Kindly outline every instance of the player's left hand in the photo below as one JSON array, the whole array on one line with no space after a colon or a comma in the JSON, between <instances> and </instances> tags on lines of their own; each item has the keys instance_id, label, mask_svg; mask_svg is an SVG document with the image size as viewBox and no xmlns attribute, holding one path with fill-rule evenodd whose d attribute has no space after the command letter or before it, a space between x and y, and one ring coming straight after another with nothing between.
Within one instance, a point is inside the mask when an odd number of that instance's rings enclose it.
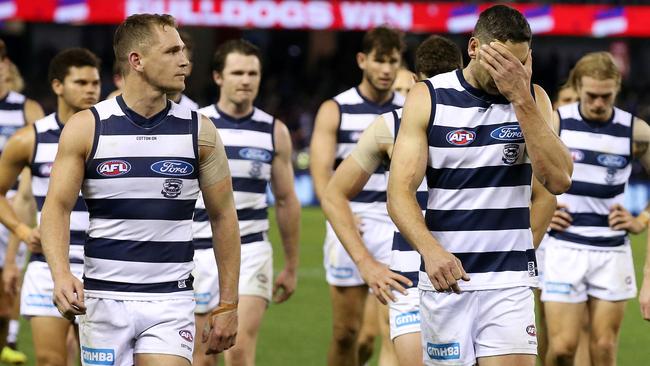
<instances>
[{"instance_id":1,"label":"player's left hand","mask_svg":"<svg viewBox=\"0 0 650 366\"><path fill-rule=\"evenodd\" d=\"M58 310L63 317L69 320L74 320L75 316L85 314L86 308L84 301L83 283L69 272L53 278L54 282L53 301Z\"/></svg>"},{"instance_id":2,"label":"player's left hand","mask_svg":"<svg viewBox=\"0 0 650 366\"><path fill-rule=\"evenodd\" d=\"M643 282L640 292L639 297L640 308L642 317L647 321L650 321L650 280L646 279Z\"/></svg>"},{"instance_id":3,"label":"player's left hand","mask_svg":"<svg viewBox=\"0 0 650 366\"><path fill-rule=\"evenodd\" d=\"M15 296L19 293L20 289L20 277L21 273L14 261L14 263L5 262L5 265L2 271L2 275L3 287L6 294L13 298Z\"/></svg>"},{"instance_id":4,"label":"player's left hand","mask_svg":"<svg viewBox=\"0 0 650 366\"><path fill-rule=\"evenodd\" d=\"M221 304L214 310L211 313L202 334L202 342L208 344L208 348L205 354L218 354L230 348L235 345L238 325L238 321L237 304Z\"/></svg>"},{"instance_id":5,"label":"player's left hand","mask_svg":"<svg viewBox=\"0 0 650 366\"><path fill-rule=\"evenodd\" d=\"M294 269L285 267L283 271L279 274L274 283L273 292L273 301L276 303L281 303L289 299L295 291L297 284L297 271Z\"/></svg>"},{"instance_id":6,"label":"player's left hand","mask_svg":"<svg viewBox=\"0 0 650 366\"><path fill-rule=\"evenodd\" d=\"M610 210L608 218L610 228L614 230L625 230L630 233L637 234L642 232L646 229L646 225L645 225L622 206L619 204L615 204Z\"/></svg>"},{"instance_id":7,"label":"player's left hand","mask_svg":"<svg viewBox=\"0 0 650 366\"><path fill-rule=\"evenodd\" d=\"M532 52L530 49L524 64L518 59L500 42L492 42L480 46L480 64L486 69L493 79L500 93L510 101L514 102L525 96L532 96L530 87L532 72Z\"/></svg>"}]
</instances>

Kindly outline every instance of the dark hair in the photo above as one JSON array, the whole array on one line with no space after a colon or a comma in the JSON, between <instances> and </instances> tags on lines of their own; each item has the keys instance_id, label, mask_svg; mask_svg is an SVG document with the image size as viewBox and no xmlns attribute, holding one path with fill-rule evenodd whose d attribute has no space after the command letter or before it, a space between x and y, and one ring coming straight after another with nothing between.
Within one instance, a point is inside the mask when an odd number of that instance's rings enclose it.
<instances>
[{"instance_id":1,"label":"dark hair","mask_svg":"<svg viewBox=\"0 0 650 366\"><path fill-rule=\"evenodd\" d=\"M0 60L1 60L7 57L7 48L5 43L1 38L0 41Z\"/></svg>"},{"instance_id":2,"label":"dark hair","mask_svg":"<svg viewBox=\"0 0 650 366\"><path fill-rule=\"evenodd\" d=\"M362 42L362 52L365 54L369 54L374 50L377 56L382 57L389 55L396 49L401 54L405 48L404 35L401 31L384 26L380 26L365 33Z\"/></svg>"},{"instance_id":3,"label":"dark hair","mask_svg":"<svg viewBox=\"0 0 650 366\"><path fill-rule=\"evenodd\" d=\"M174 18L167 14L136 14L128 17L119 25L115 33L113 41L113 48L116 62L122 65L128 62L128 54L136 48L145 49L151 44L154 33L154 26L177 28L176 23ZM123 73L126 71L126 68L121 68Z\"/></svg>"},{"instance_id":4,"label":"dark hair","mask_svg":"<svg viewBox=\"0 0 650 366\"><path fill-rule=\"evenodd\" d=\"M238 53L247 56L253 56L257 57L261 64L261 53L258 47L250 42L243 39L236 39L227 41L218 47L214 54L212 65L212 71L220 73L223 72L227 56L232 53Z\"/></svg>"},{"instance_id":5,"label":"dark hair","mask_svg":"<svg viewBox=\"0 0 650 366\"><path fill-rule=\"evenodd\" d=\"M180 37L184 44L187 51L190 56L188 57L191 61L191 57L193 49L194 44L191 35L185 30L178 30L179 34Z\"/></svg>"},{"instance_id":6,"label":"dark hair","mask_svg":"<svg viewBox=\"0 0 650 366\"><path fill-rule=\"evenodd\" d=\"M83 67L87 66L97 68L95 69L100 70L101 62L99 58L92 52L84 48L69 48L60 52L50 61L48 73L48 80L50 83L55 79L63 82L65 78L69 73L71 67Z\"/></svg>"},{"instance_id":7,"label":"dark hair","mask_svg":"<svg viewBox=\"0 0 650 366\"><path fill-rule=\"evenodd\" d=\"M485 10L480 14L472 35L480 40L481 42L486 43L496 40L503 42L511 41L516 43L523 42L531 43L532 37L530 26L525 17L516 9L503 5L495 5Z\"/></svg>"},{"instance_id":8,"label":"dark hair","mask_svg":"<svg viewBox=\"0 0 650 366\"><path fill-rule=\"evenodd\" d=\"M458 46L450 40L444 37L433 35L429 37L418 46L415 57L415 68L416 74L423 74L427 77L432 77L436 75L464 67L463 66L462 54Z\"/></svg>"}]
</instances>

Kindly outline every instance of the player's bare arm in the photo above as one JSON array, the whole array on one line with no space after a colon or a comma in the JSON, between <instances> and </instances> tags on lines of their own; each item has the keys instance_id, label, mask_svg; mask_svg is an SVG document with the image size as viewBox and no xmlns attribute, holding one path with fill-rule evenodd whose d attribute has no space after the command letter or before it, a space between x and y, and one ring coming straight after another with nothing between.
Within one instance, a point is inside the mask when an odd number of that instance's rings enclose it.
<instances>
[{"instance_id":1,"label":"player's bare arm","mask_svg":"<svg viewBox=\"0 0 650 366\"><path fill-rule=\"evenodd\" d=\"M337 134L337 130L339 122L339 108L334 100L328 100L322 104L316 116L310 147L310 172L313 180L316 196L321 200L329 180L333 173L333 168L335 160Z\"/></svg>"},{"instance_id":2,"label":"player's bare arm","mask_svg":"<svg viewBox=\"0 0 650 366\"><path fill-rule=\"evenodd\" d=\"M209 140L204 142L199 141L200 169L199 182L210 221L213 234L213 245L219 276L220 301L218 307L212 311L207 327L203 331L202 342L208 342L208 354L223 352L234 345L237 332L238 317L237 316L238 290L241 249L239 228L232 189L232 183L224 147L215 127L206 117L201 116L201 136L209 136Z\"/></svg>"},{"instance_id":3,"label":"player's bare arm","mask_svg":"<svg viewBox=\"0 0 650 366\"><path fill-rule=\"evenodd\" d=\"M284 302L293 294L297 285L297 273L299 257L300 217L301 207L294 188L294 175L292 161L292 148L290 134L285 124L276 119L274 128L275 156L272 163L271 172L271 186L275 200L276 218L284 252L285 266L274 282L273 293L273 298L276 303Z\"/></svg>"},{"instance_id":4,"label":"player's bare arm","mask_svg":"<svg viewBox=\"0 0 650 366\"><path fill-rule=\"evenodd\" d=\"M355 148L350 156L346 158L336 170L327 186L321 203L324 213L342 244L359 269L361 275L380 302L386 304L389 299L395 301L391 288L406 294L406 291L400 283L411 285L410 281L404 277L393 272L384 264L377 261L367 249L356 225L349 201L360 192L383 160L388 157L388 151L392 148L392 144L379 144L376 137L376 129L381 125L386 125L383 117L379 116L362 134Z\"/></svg>"},{"instance_id":5,"label":"player's bare arm","mask_svg":"<svg viewBox=\"0 0 650 366\"><path fill-rule=\"evenodd\" d=\"M44 112L42 108L39 103L35 101L30 99L26 99L24 107L25 121L27 125L32 125L36 121L44 117Z\"/></svg>"},{"instance_id":6,"label":"player's bare arm","mask_svg":"<svg viewBox=\"0 0 650 366\"><path fill-rule=\"evenodd\" d=\"M533 235L533 244L536 249L541 242L544 236L556 210L557 201L556 196L551 193L535 178L533 178L530 211L530 216L531 228Z\"/></svg>"},{"instance_id":7,"label":"player's bare arm","mask_svg":"<svg viewBox=\"0 0 650 366\"><path fill-rule=\"evenodd\" d=\"M427 86L423 83L417 83L410 91L405 105L400 130L393 151L387 192L388 196L387 206L389 214L401 233L412 246L422 255L428 275L436 291L448 291L461 292L457 282L460 278L468 282L469 278L465 272L459 259L444 249L433 237L427 228L419 205L416 199L416 192L425 175L428 158L427 128L431 109L431 100Z\"/></svg>"},{"instance_id":8,"label":"player's bare arm","mask_svg":"<svg viewBox=\"0 0 650 366\"><path fill-rule=\"evenodd\" d=\"M539 181L553 194L561 194L569 189L571 182L571 176L573 167L571 157L568 150L554 132L551 126L551 120L552 110L550 100L541 87L534 85L535 98L531 95L532 55L530 50L524 64L518 59L499 41L481 46L481 65L485 67L494 80L501 94L505 96L514 106L515 112L525 139L527 153L531 160L533 172Z\"/></svg>"},{"instance_id":9,"label":"player's bare arm","mask_svg":"<svg viewBox=\"0 0 650 366\"><path fill-rule=\"evenodd\" d=\"M23 169L29 165L35 141L35 136L33 126L27 126L17 131L8 141L0 158L0 222L7 227L10 231L28 244L37 244L39 240L37 233L30 227L28 222L22 222L11 204L6 197L7 192L16 182Z\"/></svg>"},{"instance_id":10,"label":"player's bare arm","mask_svg":"<svg viewBox=\"0 0 650 366\"><path fill-rule=\"evenodd\" d=\"M61 314L65 317L71 319L75 316L85 313L83 286L82 282L71 273L69 263L70 215L77 200L84 176L85 162L89 155L94 135L94 118L90 110L85 110L72 116L66 124L66 128L62 131L57 154L52 170L47 196L43 207L41 221L41 229L43 241L43 248L54 282L54 302Z\"/></svg>"}]
</instances>

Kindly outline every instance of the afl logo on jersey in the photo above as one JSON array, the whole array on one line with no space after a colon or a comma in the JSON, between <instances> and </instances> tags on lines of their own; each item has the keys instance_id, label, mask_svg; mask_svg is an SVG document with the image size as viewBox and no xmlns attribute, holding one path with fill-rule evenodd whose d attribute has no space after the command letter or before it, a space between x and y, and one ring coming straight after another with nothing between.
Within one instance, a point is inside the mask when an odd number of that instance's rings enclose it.
<instances>
[{"instance_id":1,"label":"afl logo on jersey","mask_svg":"<svg viewBox=\"0 0 650 366\"><path fill-rule=\"evenodd\" d=\"M245 148L239 151L240 158L241 157L248 160L255 160L265 162L270 162L272 157L269 152L261 149L255 148Z\"/></svg>"},{"instance_id":2,"label":"afl logo on jersey","mask_svg":"<svg viewBox=\"0 0 650 366\"><path fill-rule=\"evenodd\" d=\"M195 171L191 164L184 161L176 160L165 160L153 163L150 167L151 170L155 172L163 175L172 176L186 176L191 174Z\"/></svg>"},{"instance_id":3,"label":"afl logo on jersey","mask_svg":"<svg viewBox=\"0 0 650 366\"><path fill-rule=\"evenodd\" d=\"M131 166L128 162L121 160L110 160L100 164L97 168L97 171L100 175L108 177L113 177L120 176L126 174L131 170Z\"/></svg>"},{"instance_id":4,"label":"afl logo on jersey","mask_svg":"<svg viewBox=\"0 0 650 366\"><path fill-rule=\"evenodd\" d=\"M491 137L497 140L504 141L518 141L523 139L523 133L518 125L507 125L494 129L490 134Z\"/></svg>"},{"instance_id":5,"label":"afl logo on jersey","mask_svg":"<svg viewBox=\"0 0 650 366\"><path fill-rule=\"evenodd\" d=\"M476 135L473 131L469 131L462 129L458 129L460 130L456 130L449 132L446 136L446 140L451 144L458 146L464 146L470 144L474 141Z\"/></svg>"},{"instance_id":6,"label":"afl logo on jersey","mask_svg":"<svg viewBox=\"0 0 650 366\"><path fill-rule=\"evenodd\" d=\"M598 163L605 167L612 168L623 168L627 164L627 160L624 156L609 154L599 154L597 158Z\"/></svg>"},{"instance_id":7,"label":"afl logo on jersey","mask_svg":"<svg viewBox=\"0 0 650 366\"><path fill-rule=\"evenodd\" d=\"M570 151L571 155L574 162L581 162L584 158L584 154L581 150L577 150L573 149L571 150Z\"/></svg>"},{"instance_id":8,"label":"afl logo on jersey","mask_svg":"<svg viewBox=\"0 0 650 366\"><path fill-rule=\"evenodd\" d=\"M49 177L51 174L53 163L44 163L43 165L42 163L38 169L38 170L41 177Z\"/></svg>"}]
</instances>

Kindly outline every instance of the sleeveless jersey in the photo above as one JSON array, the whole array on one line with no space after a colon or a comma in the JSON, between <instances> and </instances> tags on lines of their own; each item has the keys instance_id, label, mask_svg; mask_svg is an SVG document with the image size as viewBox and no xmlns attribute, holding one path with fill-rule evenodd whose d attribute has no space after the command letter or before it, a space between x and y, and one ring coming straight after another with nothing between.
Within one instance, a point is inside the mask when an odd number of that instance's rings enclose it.
<instances>
[{"instance_id":1,"label":"sleeveless jersey","mask_svg":"<svg viewBox=\"0 0 650 366\"><path fill-rule=\"evenodd\" d=\"M181 106L187 108L191 110L198 110L199 107L198 104L184 94L181 94L181 98L178 103Z\"/></svg>"},{"instance_id":2,"label":"sleeveless jersey","mask_svg":"<svg viewBox=\"0 0 650 366\"><path fill-rule=\"evenodd\" d=\"M627 233L623 230L613 231L608 224L609 208L616 204L623 204L625 188L631 173L633 134L633 115L615 107L611 119L606 122L590 121L581 116L578 103L559 107L560 125L560 138L570 150L574 163L571 187L567 192L557 197L558 203L566 204L573 219L571 225L564 232L550 231L549 235L581 246L585 245L606 250L611 250L627 243Z\"/></svg>"},{"instance_id":3,"label":"sleeveless jersey","mask_svg":"<svg viewBox=\"0 0 650 366\"><path fill-rule=\"evenodd\" d=\"M274 147L274 132L275 118L256 107L249 116L236 119L229 116L220 111L214 104L200 109L199 112L209 118L216 126L224 145L232 178L234 197L237 213L242 244L246 244L266 240L266 233L269 228L266 191L271 178L271 165L275 154ZM212 233L208 217L203 200L199 198L195 211L193 228L194 232L194 244L196 249L203 249L212 248Z\"/></svg>"},{"instance_id":4,"label":"sleeveless jersey","mask_svg":"<svg viewBox=\"0 0 650 366\"><path fill-rule=\"evenodd\" d=\"M47 195L51 171L58 149L59 140L63 126L60 122L56 114L53 113L34 123L35 135L35 144L31 166L32 191L37 205L37 220L40 224L42 208ZM83 263L83 249L89 224L88 210L80 194L74 206L70 218L70 246L69 255L70 263ZM37 253L32 253L29 261L40 261L45 262L45 258L43 254Z\"/></svg>"},{"instance_id":5,"label":"sleeveless jersey","mask_svg":"<svg viewBox=\"0 0 650 366\"><path fill-rule=\"evenodd\" d=\"M1 154L7 141L17 130L25 126L26 122L26 119L24 111L26 98L24 95L11 91L0 101L0 154ZM8 192L8 196L14 195L17 188L17 184Z\"/></svg>"},{"instance_id":6,"label":"sleeveless jersey","mask_svg":"<svg viewBox=\"0 0 650 366\"><path fill-rule=\"evenodd\" d=\"M425 221L433 236L445 249L459 258L472 281L459 283L462 290L478 290L537 285L536 263L530 226L529 209L531 195L532 167L525 151L525 141L512 105L503 96L493 96L471 86L464 78L461 69L435 76L425 81L430 91L432 107L428 129L429 156L426 177L429 190ZM419 288L426 290L434 290L426 273L421 271Z\"/></svg>"},{"instance_id":7,"label":"sleeveless jersey","mask_svg":"<svg viewBox=\"0 0 650 366\"><path fill-rule=\"evenodd\" d=\"M419 270L421 262L421 256L406 240L398 231L395 231L392 243L390 265L390 269L397 273L406 277L411 281L414 287L418 287L419 277ZM393 111L382 115L395 141L401 121L403 108ZM417 200L420 207L423 211L423 216L427 203L427 191L426 180L424 180L417 189L416 196Z\"/></svg>"},{"instance_id":8,"label":"sleeveless jersey","mask_svg":"<svg viewBox=\"0 0 650 366\"><path fill-rule=\"evenodd\" d=\"M362 96L358 88L354 87L332 98L338 105L340 113L340 120L337 132L337 140L334 169L352 152L361 134L374 120L377 116L403 106L405 98L398 93L394 93L390 101L382 105L369 101ZM390 221L388 217L386 206L386 195L387 179L385 173L388 167L382 166L372 175L362 191L351 200L351 208L354 213L362 217L370 216Z\"/></svg>"},{"instance_id":9,"label":"sleeveless jersey","mask_svg":"<svg viewBox=\"0 0 650 366\"><path fill-rule=\"evenodd\" d=\"M122 300L163 299L193 296L191 272L193 268L192 217L199 190L198 125L197 113L169 101L165 110L150 118L141 117L128 108L119 96L99 103L91 109L95 118L95 137L92 150L86 166L82 192L90 214L90 224L85 249L84 287L90 296Z\"/></svg>"}]
</instances>

